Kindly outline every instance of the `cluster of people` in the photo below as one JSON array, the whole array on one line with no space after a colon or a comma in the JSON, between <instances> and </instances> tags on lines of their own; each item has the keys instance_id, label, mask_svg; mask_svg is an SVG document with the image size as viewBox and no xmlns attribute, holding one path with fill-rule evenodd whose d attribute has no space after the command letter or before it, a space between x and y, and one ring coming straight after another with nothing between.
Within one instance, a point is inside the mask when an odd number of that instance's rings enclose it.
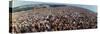
<instances>
[{"instance_id":1,"label":"cluster of people","mask_svg":"<svg viewBox=\"0 0 100 34\"><path fill-rule=\"evenodd\" d=\"M38 32L53 31L57 31L70 30L85 29L97 28L97 17L95 13L90 13L84 10L82 12L82 9L78 8L80 9L79 11L77 7L77 9L73 8L73 10L69 9L70 10L66 11L67 10L67 8L65 8L66 10L63 10L58 8L57 9L52 9L51 13L49 15L49 11L48 13L49 9L47 10L46 8L46 12L44 8L44 12L40 10L36 11L29 11L30 12L26 11L21 13L22 12L16 12L19 14L15 14L13 13L12 17L16 17L17 18L12 18L12 23L9 24L11 24L10 29L11 32L20 33L34 32ZM58 10L57 12L58 9L59 9L59 12ZM34 13L36 12L37 14ZM18 16L15 16L16 15Z\"/></svg>"}]
</instances>

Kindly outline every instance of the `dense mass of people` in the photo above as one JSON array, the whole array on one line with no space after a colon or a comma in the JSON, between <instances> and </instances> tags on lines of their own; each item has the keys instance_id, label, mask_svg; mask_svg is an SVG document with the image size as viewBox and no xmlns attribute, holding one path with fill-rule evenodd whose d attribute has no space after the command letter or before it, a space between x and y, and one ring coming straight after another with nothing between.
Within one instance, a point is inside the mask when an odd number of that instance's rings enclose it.
<instances>
[{"instance_id":1,"label":"dense mass of people","mask_svg":"<svg viewBox=\"0 0 100 34\"><path fill-rule=\"evenodd\" d=\"M9 24L11 24L10 28L11 32L20 33L34 32L38 32L53 31L57 31L70 30L85 29L97 28L97 18L96 13L92 12L90 12L90 11L85 9L79 8L73 7L75 8L69 7L61 7L59 8L35 8L31 11L27 11L19 12L12 13L12 23Z\"/></svg>"}]
</instances>

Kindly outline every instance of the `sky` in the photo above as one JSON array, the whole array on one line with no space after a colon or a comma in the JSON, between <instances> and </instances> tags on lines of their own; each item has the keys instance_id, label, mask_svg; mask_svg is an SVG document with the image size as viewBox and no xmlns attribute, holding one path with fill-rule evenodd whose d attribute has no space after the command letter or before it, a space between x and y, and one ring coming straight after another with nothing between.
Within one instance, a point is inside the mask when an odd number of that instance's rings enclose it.
<instances>
[{"instance_id":1,"label":"sky","mask_svg":"<svg viewBox=\"0 0 100 34\"><path fill-rule=\"evenodd\" d=\"M52 3L56 3L69 4L78 4L76 5L71 5L74 6L85 8L91 10L95 12L97 12L97 6L96 5L92 3L93 4L88 4L89 2L87 4L80 2L79 1L75 2L72 0L71 1L65 0L61 1L53 0L43 0L45 1L41 0L14 0L13 5L13 7L22 6L22 5L33 4L38 4L34 2L39 2ZM85 1L86 0L84 0L84 1Z\"/></svg>"}]
</instances>

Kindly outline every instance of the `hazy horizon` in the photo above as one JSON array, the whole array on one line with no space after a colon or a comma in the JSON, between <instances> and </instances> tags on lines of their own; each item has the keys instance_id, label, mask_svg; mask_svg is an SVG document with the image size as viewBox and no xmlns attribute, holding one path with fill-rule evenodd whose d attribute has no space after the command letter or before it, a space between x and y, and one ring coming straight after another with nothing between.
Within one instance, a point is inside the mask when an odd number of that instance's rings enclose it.
<instances>
[{"instance_id":1,"label":"hazy horizon","mask_svg":"<svg viewBox=\"0 0 100 34\"><path fill-rule=\"evenodd\" d=\"M43 4L43 2L39 2L27 1L15 1L12 3L12 7L16 7L21 6L34 4ZM83 8L88 9L94 12L97 12L97 6L93 5L84 5L78 4L80 5L76 4L78 5L74 4L66 4L68 3L64 4L65 5L69 5L79 7ZM55 4L61 4L59 3L52 3ZM51 3L46 3L49 4L53 4Z\"/></svg>"}]
</instances>

